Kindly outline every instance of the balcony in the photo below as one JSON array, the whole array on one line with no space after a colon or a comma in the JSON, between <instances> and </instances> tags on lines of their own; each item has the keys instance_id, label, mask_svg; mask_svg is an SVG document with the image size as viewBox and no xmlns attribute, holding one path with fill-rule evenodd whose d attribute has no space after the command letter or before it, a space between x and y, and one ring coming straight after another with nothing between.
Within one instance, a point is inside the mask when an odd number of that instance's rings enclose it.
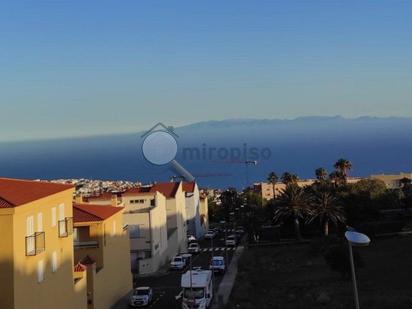
<instances>
[{"instance_id":1,"label":"balcony","mask_svg":"<svg viewBox=\"0 0 412 309\"><path fill-rule=\"evenodd\" d=\"M26 236L25 240L26 248L26 256L34 256L39 254L45 251L45 233L43 232L36 232L36 233L30 236Z\"/></svg>"},{"instance_id":2,"label":"balcony","mask_svg":"<svg viewBox=\"0 0 412 309\"><path fill-rule=\"evenodd\" d=\"M59 237L62 238L68 237L68 236L73 234L73 218L69 217L67 217L63 220L60 220L58 223L58 229Z\"/></svg>"}]
</instances>

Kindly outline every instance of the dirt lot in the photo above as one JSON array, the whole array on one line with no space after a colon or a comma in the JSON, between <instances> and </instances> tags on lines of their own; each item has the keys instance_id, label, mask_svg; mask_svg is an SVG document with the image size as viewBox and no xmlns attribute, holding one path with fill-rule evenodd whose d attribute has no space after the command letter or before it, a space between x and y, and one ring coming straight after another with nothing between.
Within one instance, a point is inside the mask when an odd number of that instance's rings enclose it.
<instances>
[{"instance_id":1,"label":"dirt lot","mask_svg":"<svg viewBox=\"0 0 412 309\"><path fill-rule=\"evenodd\" d=\"M238 275L228 308L252 308L256 309L265 308L300 308L304 309L317 308L354 308L352 284L350 280L343 279L341 275L331 270L325 262L322 256L315 257L309 253L310 246L306 244L301 245L291 245L279 247L249 248L241 258ZM412 237L374 240L369 247L357 248L365 264L357 273L361 308L379 309L384 308L391 309L412 308Z\"/></svg>"}]
</instances>

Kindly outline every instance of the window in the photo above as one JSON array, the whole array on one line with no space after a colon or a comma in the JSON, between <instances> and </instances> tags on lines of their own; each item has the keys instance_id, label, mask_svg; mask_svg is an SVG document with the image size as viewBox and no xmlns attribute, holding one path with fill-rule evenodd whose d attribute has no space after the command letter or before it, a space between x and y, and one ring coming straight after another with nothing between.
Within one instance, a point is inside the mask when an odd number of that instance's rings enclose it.
<instances>
[{"instance_id":1,"label":"window","mask_svg":"<svg viewBox=\"0 0 412 309\"><path fill-rule=\"evenodd\" d=\"M42 232L43 230L43 217L42 213L38 213L37 216L37 232Z\"/></svg>"},{"instance_id":2,"label":"window","mask_svg":"<svg viewBox=\"0 0 412 309\"><path fill-rule=\"evenodd\" d=\"M29 216L31 217L27 217L26 222L26 236L28 237L33 235L34 233L34 223L33 216ZM27 239L26 246L27 246L26 251L30 253L35 251L35 239L31 237L29 238L25 238Z\"/></svg>"},{"instance_id":3,"label":"window","mask_svg":"<svg viewBox=\"0 0 412 309\"><path fill-rule=\"evenodd\" d=\"M52 254L51 264L52 268L52 271L53 273L57 271L58 268L57 253L55 250Z\"/></svg>"},{"instance_id":4,"label":"window","mask_svg":"<svg viewBox=\"0 0 412 309\"><path fill-rule=\"evenodd\" d=\"M41 260L39 262L38 260L37 269L37 279L38 283L40 283L44 281L44 262L45 261Z\"/></svg>"},{"instance_id":5,"label":"window","mask_svg":"<svg viewBox=\"0 0 412 309\"><path fill-rule=\"evenodd\" d=\"M150 202L150 206L154 207L155 205L155 199L151 199Z\"/></svg>"},{"instance_id":6,"label":"window","mask_svg":"<svg viewBox=\"0 0 412 309\"><path fill-rule=\"evenodd\" d=\"M64 204L60 204L59 207L59 220L64 220L65 218L65 206Z\"/></svg>"},{"instance_id":7,"label":"window","mask_svg":"<svg viewBox=\"0 0 412 309\"><path fill-rule=\"evenodd\" d=\"M140 238L140 226L138 225L129 225L128 227L130 238Z\"/></svg>"},{"instance_id":8,"label":"window","mask_svg":"<svg viewBox=\"0 0 412 309\"><path fill-rule=\"evenodd\" d=\"M59 207L59 235L66 235L67 232L65 218L65 206L64 204L60 204Z\"/></svg>"},{"instance_id":9,"label":"window","mask_svg":"<svg viewBox=\"0 0 412 309\"><path fill-rule=\"evenodd\" d=\"M51 226L54 227L56 226L57 220L57 212L56 207L53 207L51 210Z\"/></svg>"}]
</instances>

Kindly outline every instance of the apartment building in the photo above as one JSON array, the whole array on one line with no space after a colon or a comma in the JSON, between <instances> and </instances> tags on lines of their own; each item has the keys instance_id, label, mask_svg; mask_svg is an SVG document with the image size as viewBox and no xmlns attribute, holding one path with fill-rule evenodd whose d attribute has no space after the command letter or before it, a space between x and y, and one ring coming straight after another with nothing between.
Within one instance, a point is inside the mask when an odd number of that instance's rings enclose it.
<instances>
[{"instance_id":1,"label":"apartment building","mask_svg":"<svg viewBox=\"0 0 412 309\"><path fill-rule=\"evenodd\" d=\"M112 206L123 206L120 198L118 198L119 193L118 193L105 192L98 195L85 196L81 195L76 196L76 202L81 203L85 203L97 205Z\"/></svg>"},{"instance_id":2,"label":"apartment building","mask_svg":"<svg viewBox=\"0 0 412 309\"><path fill-rule=\"evenodd\" d=\"M275 184L265 182L261 182L259 183L255 183L253 186L253 191L256 193L261 195L262 199L266 200L270 200L281 195L286 186L283 182L278 182ZM315 181L314 179L306 179L304 180L299 180L297 183L298 186L303 187L309 186L313 184Z\"/></svg>"},{"instance_id":3,"label":"apartment building","mask_svg":"<svg viewBox=\"0 0 412 309\"><path fill-rule=\"evenodd\" d=\"M151 187L140 187L127 190L122 195L122 203L125 207L124 216L124 222L127 226L129 232L130 242L130 257L132 270L141 274L145 274L157 271L161 266L169 260L168 252L171 251L168 245L166 199L162 193L156 191L151 193Z\"/></svg>"},{"instance_id":4,"label":"apartment building","mask_svg":"<svg viewBox=\"0 0 412 309\"><path fill-rule=\"evenodd\" d=\"M253 184L252 190L257 194L261 195L262 199L266 200L270 200L281 195L286 186L283 182L278 182L274 185L271 183L263 182ZM317 181L314 179L303 179L297 181L297 185L302 188L310 186ZM347 184L352 184L357 182L363 178L351 177L347 177Z\"/></svg>"},{"instance_id":5,"label":"apartment building","mask_svg":"<svg viewBox=\"0 0 412 309\"><path fill-rule=\"evenodd\" d=\"M205 231L202 225L201 219L200 200L200 194L198 186L196 182L183 182L182 186L185 196L185 207L187 223L187 232L199 239L203 238Z\"/></svg>"},{"instance_id":6,"label":"apartment building","mask_svg":"<svg viewBox=\"0 0 412 309\"><path fill-rule=\"evenodd\" d=\"M400 187L400 180L404 178L407 178L412 180L412 173L401 173L399 174L383 174L371 175L370 178L372 179L376 179L381 180L386 184L387 188L391 189L395 189Z\"/></svg>"},{"instance_id":7,"label":"apartment building","mask_svg":"<svg viewBox=\"0 0 412 309\"><path fill-rule=\"evenodd\" d=\"M70 185L56 184L46 182L0 178L0 234L2 238L0 242L0 309L46 309L50 308L87 309L86 290L87 275L75 279L80 272L75 272L73 267L72 198L74 187Z\"/></svg>"},{"instance_id":8,"label":"apartment building","mask_svg":"<svg viewBox=\"0 0 412 309\"><path fill-rule=\"evenodd\" d=\"M151 192L161 192L166 198L166 205L168 237L168 245L173 248L177 248L177 252L181 252L187 250L187 226L186 222L187 218L186 213L185 198L185 194L183 190L183 182L176 183L172 182L155 183L151 188Z\"/></svg>"},{"instance_id":9,"label":"apartment building","mask_svg":"<svg viewBox=\"0 0 412 309\"><path fill-rule=\"evenodd\" d=\"M132 288L132 278L129 263L130 260L129 255L130 250L127 232L124 228L123 219L123 207L117 207L88 204L83 204L73 203L74 239L74 260L76 264L76 269L85 270L87 274L87 299L88 309L104 309L109 308L128 293Z\"/></svg>"}]
</instances>

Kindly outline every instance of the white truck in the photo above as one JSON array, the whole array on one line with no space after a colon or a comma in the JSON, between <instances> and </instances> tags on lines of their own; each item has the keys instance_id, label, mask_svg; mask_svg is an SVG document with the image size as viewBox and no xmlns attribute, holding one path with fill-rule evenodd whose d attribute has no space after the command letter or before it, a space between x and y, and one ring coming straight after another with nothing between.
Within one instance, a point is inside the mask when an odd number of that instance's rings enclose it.
<instances>
[{"instance_id":1,"label":"white truck","mask_svg":"<svg viewBox=\"0 0 412 309\"><path fill-rule=\"evenodd\" d=\"M182 309L190 309L194 308L199 309L205 309L209 307L211 303L213 297L213 293L212 270L202 270L198 269L196 270L188 271L183 274L181 278L182 296Z\"/></svg>"}]
</instances>

